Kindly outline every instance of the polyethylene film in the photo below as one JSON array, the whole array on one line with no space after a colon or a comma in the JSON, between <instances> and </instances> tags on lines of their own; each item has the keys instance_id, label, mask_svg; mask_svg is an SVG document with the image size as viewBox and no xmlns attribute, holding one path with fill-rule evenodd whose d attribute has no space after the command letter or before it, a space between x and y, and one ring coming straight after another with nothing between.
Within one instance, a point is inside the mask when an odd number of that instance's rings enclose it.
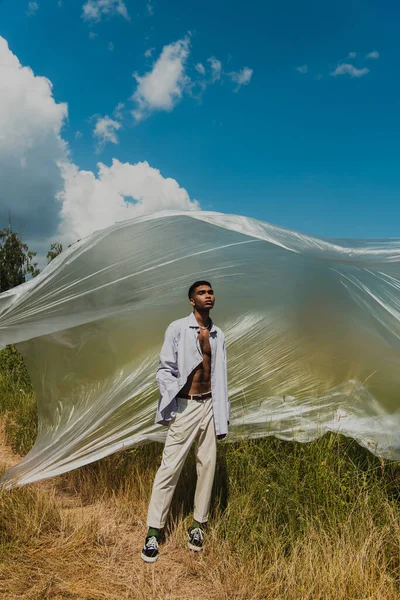
<instances>
[{"instance_id":1,"label":"polyethylene film","mask_svg":"<svg viewBox=\"0 0 400 600\"><path fill-rule=\"evenodd\" d=\"M309 441L331 430L350 436L379 456L400 460L400 397L400 240L331 241L315 238L244 217L199 211L158 213L120 223L95 233L63 252L35 279L0 295L0 346L14 342L23 355L36 392L39 428L36 444L20 463L6 471L1 482L7 486L21 485L65 472L124 448L155 440L164 441L166 429L153 423L158 396L155 374L164 332L170 322L191 312L186 290L197 279L209 279L217 296L212 318L226 332L229 394L231 403L230 441L274 435L285 440Z\"/></svg>"}]
</instances>

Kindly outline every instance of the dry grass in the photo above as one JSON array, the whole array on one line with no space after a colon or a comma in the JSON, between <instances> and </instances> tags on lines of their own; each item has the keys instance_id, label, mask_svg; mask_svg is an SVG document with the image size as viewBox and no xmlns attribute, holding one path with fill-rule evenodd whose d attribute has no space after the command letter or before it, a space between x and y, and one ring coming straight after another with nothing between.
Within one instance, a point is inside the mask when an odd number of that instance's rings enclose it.
<instances>
[{"instance_id":1,"label":"dry grass","mask_svg":"<svg viewBox=\"0 0 400 600\"><path fill-rule=\"evenodd\" d=\"M115 456L55 479L0 494L1 544L0 597L8 600L71 599L88 600L155 599L262 600L339 600L343 599L399 600L400 537L399 512L395 501L382 497L378 508L368 488L335 526L321 513L296 526L281 521L276 499L263 506L252 495L254 474L248 464L242 464L231 480L231 499L225 511L221 512L221 490L217 490L205 551L200 555L190 553L186 548L185 527L190 519L186 505L187 495L183 484L178 490L160 559L155 565L144 564L140 558L140 550L146 530L145 522L147 505L152 479L160 448L142 449L142 458L138 459L140 450ZM236 462L240 454L250 452L256 463L262 443L253 443L222 451L229 466ZM183 477L193 483L192 465L190 460ZM248 489L239 489L246 477L249 483Z\"/></svg>"},{"instance_id":2,"label":"dry grass","mask_svg":"<svg viewBox=\"0 0 400 600\"><path fill-rule=\"evenodd\" d=\"M10 491L0 490L0 598L6 600L144 600L150 598L164 600L399 600L400 593L400 470L398 465L383 463L345 437L330 435L306 445L282 442L273 439L220 445L212 511L204 553L192 554L187 549L185 531L190 522L195 473L193 456L189 457L176 492L159 561L152 565L141 562L140 551L146 531L146 514L153 478L160 459L162 446L154 444L117 454L57 478ZM33 394L7 382L2 387L0 377L0 469L19 461L16 451L25 453L33 441L36 425Z\"/></svg>"}]
</instances>

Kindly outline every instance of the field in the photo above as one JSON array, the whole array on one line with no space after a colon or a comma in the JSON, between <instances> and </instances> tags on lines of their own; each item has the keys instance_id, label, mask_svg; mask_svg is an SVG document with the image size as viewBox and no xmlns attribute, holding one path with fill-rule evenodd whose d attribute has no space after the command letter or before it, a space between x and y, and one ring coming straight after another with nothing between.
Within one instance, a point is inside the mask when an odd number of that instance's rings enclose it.
<instances>
[{"instance_id":1,"label":"field","mask_svg":"<svg viewBox=\"0 0 400 600\"><path fill-rule=\"evenodd\" d=\"M5 600L73 599L80 600L114 600L131 599L188 600L201 598L208 600L396 600L400 597L400 466L378 459L349 439L329 434L312 443L303 445L271 439L220 444L217 474L204 553L192 554L187 550L185 532L191 521L191 507L195 478L193 455L187 462L176 493L159 560L155 565L144 564L139 557L146 529L146 512L153 479L163 447L154 444L125 451L59 477L10 491L0 490L0 597ZM0 380L0 469L13 464L32 446L36 431L35 399L27 379L3 368Z\"/></svg>"}]
</instances>

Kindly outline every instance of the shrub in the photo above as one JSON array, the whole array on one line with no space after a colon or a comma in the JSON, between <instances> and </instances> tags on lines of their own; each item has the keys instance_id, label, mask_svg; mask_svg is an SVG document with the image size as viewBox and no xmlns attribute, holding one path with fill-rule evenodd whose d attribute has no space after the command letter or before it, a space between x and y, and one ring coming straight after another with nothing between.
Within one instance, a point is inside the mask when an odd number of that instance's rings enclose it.
<instances>
[{"instance_id":1,"label":"shrub","mask_svg":"<svg viewBox=\"0 0 400 600\"><path fill-rule=\"evenodd\" d=\"M26 391L32 391L32 384L27 370L22 356L14 345L9 345L0 351L0 371L1 375L6 377L10 382L14 383Z\"/></svg>"}]
</instances>

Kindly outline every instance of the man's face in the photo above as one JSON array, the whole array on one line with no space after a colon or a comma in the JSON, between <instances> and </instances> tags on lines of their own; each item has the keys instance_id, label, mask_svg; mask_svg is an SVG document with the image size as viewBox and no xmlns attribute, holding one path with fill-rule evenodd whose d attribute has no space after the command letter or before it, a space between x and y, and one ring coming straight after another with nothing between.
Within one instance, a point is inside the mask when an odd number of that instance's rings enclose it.
<instances>
[{"instance_id":1,"label":"man's face","mask_svg":"<svg viewBox=\"0 0 400 600\"><path fill-rule=\"evenodd\" d=\"M209 310L213 308L215 300L214 291L210 286L206 285L202 285L195 288L195 289L190 300L191 305L198 310Z\"/></svg>"}]
</instances>

